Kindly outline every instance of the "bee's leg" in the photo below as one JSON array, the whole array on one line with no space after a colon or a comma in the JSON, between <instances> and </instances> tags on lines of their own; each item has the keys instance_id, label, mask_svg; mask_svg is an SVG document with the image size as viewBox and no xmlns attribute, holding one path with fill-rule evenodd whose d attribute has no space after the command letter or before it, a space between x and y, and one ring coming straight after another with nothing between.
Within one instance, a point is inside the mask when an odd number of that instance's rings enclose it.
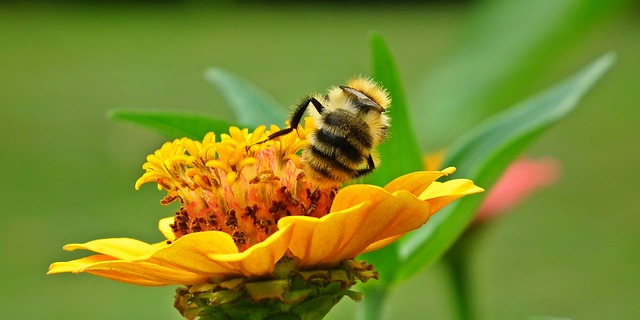
<instances>
[{"instance_id":1,"label":"bee's leg","mask_svg":"<svg viewBox=\"0 0 640 320\"><path fill-rule=\"evenodd\" d=\"M360 177L367 174L371 172L375 169L375 165L373 159L371 155L369 155L367 159L368 168L364 169L359 169L356 173L355 178Z\"/></svg>"},{"instance_id":2,"label":"bee's leg","mask_svg":"<svg viewBox=\"0 0 640 320\"><path fill-rule=\"evenodd\" d=\"M317 99L312 97L313 98L308 99L314 106L320 115L321 114L323 113L325 108ZM308 101L307 104L308 106Z\"/></svg>"},{"instance_id":3,"label":"bee's leg","mask_svg":"<svg viewBox=\"0 0 640 320\"><path fill-rule=\"evenodd\" d=\"M305 99L296 109L290 119L290 126L274 133L270 134L267 139L266 139L257 143L262 143L280 136L285 135L297 128L306 110L310 103L314 106L319 113L323 112L325 107L315 98L311 97L312 98Z\"/></svg>"}]
</instances>

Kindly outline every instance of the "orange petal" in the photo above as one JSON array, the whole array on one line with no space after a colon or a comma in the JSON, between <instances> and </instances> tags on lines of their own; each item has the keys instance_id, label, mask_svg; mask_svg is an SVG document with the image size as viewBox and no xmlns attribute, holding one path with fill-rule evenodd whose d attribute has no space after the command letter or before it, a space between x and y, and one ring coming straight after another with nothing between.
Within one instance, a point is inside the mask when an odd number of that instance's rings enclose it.
<instances>
[{"instance_id":1,"label":"orange petal","mask_svg":"<svg viewBox=\"0 0 640 320\"><path fill-rule=\"evenodd\" d=\"M289 246L293 232L293 228L287 225L271 235L264 241L253 246L241 253L233 254L209 254L208 257L213 260L227 262L235 271L247 276L258 276L268 274L272 272L277 261L283 257Z\"/></svg>"},{"instance_id":2,"label":"orange petal","mask_svg":"<svg viewBox=\"0 0 640 320\"><path fill-rule=\"evenodd\" d=\"M353 185L345 188L339 192L334 201L331 213L319 219L305 216L293 216L280 219L278 225L280 229L290 225L294 225L293 236L289 248L293 255L299 258L302 267L325 265L334 265L343 260L353 258L364 251L368 246L375 242L400 235L419 227L427 221L430 215L429 205L407 192L401 191L391 194L381 188L367 185Z\"/></svg>"},{"instance_id":3,"label":"orange petal","mask_svg":"<svg viewBox=\"0 0 640 320\"><path fill-rule=\"evenodd\" d=\"M391 193L396 191L403 190L407 191L416 196L420 195L431 183L444 176L454 173L456 169L452 166L441 171L422 171L410 173L397 178L392 181L383 188Z\"/></svg>"},{"instance_id":4,"label":"orange petal","mask_svg":"<svg viewBox=\"0 0 640 320\"><path fill-rule=\"evenodd\" d=\"M360 185L358 186L351 186L342 190L336 197L331 210L334 211L347 210L358 202L373 201L379 203L374 205L374 210L379 210L375 213L381 212L382 218L378 219L373 218L374 212L369 213L367 220L377 225L381 225L387 229L387 233L384 233L377 241L389 237L399 235L398 230L406 229L401 233L405 233L419 227L426 222L432 213L430 207L405 190L401 190L390 194L390 193L383 189L375 186ZM398 211L398 215L384 213L384 208L378 208L379 205L385 205L398 202L402 203L403 209L406 207L410 210L403 211L403 210ZM390 220L387 222L383 221Z\"/></svg>"},{"instance_id":5,"label":"orange petal","mask_svg":"<svg viewBox=\"0 0 640 320\"><path fill-rule=\"evenodd\" d=\"M482 192L485 190L475 185L471 180L463 179L455 179L444 182L433 182L417 197L420 199L428 202L431 206L433 214L451 202L463 196Z\"/></svg>"}]
</instances>

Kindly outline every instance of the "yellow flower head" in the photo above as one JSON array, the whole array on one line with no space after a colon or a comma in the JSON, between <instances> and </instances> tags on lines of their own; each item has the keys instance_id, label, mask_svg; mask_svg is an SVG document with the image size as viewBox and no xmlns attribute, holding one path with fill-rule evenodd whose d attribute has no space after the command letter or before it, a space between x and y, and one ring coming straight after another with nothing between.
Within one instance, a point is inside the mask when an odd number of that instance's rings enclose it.
<instances>
[{"instance_id":1,"label":"yellow flower head","mask_svg":"<svg viewBox=\"0 0 640 320\"><path fill-rule=\"evenodd\" d=\"M153 154L149 155L143 167L146 172L136 183L136 189L146 182L154 182L167 192L162 204L178 201L181 205L175 216L160 221L160 230L167 240L152 245L129 238L100 239L81 244L65 245L64 250L92 250L96 255L71 261L53 263L48 273L85 272L111 279L141 285L201 285L239 277L246 279L264 279L273 276L278 261L294 261L296 270L302 271L336 267L362 253L378 249L394 241L402 235L423 225L436 211L457 198L483 191L469 180L458 179L440 183L436 179L454 172L455 168L411 173L398 178L384 187L356 184L342 188L320 185L306 178L299 154L307 142L306 137L313 128L312 120L307 119L303 128L263 143L258 143L280 128L259 127L252 132L233 127L217 140L213 133L207 134L201 142L185 138L166 143Z\"/></svg>"}]
</instances>

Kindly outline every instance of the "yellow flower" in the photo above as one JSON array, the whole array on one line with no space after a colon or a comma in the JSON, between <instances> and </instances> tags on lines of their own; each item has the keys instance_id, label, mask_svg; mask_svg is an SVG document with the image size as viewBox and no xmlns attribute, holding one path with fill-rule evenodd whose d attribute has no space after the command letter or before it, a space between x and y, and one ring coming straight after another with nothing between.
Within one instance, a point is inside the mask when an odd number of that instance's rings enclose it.
<instances>
[{"instance_id":1,"label":"yellow flower","mask_svg":"<svg viewBox=\"0 0 640 320\"><path fill-rule=\"evenodd\" d=\"M293 261L295 270L299 271L337 268L345 261L352 259L362 253L378 249L392 242L404 234L421 226L442 207L460 197L483 191L469 180L457 179L441 183L434 180L454 172L454 167L438 171L416 172L399 177L384 187L354 184L343 188L318 185L306 178L298 152L307 144L306 137L314 127L309 118L304 127L292 133L264 143L255 144L280 129L273 125L268 131L264 125L251 132L233 127L217 141L213 133L207 134L201 142L185 138L166 143L153 154L149 155L143 167L146 171L136 183L136 189L146 182L154 182L168 193L161 204L177 201L182 205L173 217L160 220L159 229L167 240L153 244L127 238L100 239L81 244L64 245L65 250L89 250L97 254L72 261L52 263L48 273L86 273L133 284L153 286L177 284L200 286L236 278L251 279L268 279L273 277L279 261Z\"/></svg>"}]
</instances>

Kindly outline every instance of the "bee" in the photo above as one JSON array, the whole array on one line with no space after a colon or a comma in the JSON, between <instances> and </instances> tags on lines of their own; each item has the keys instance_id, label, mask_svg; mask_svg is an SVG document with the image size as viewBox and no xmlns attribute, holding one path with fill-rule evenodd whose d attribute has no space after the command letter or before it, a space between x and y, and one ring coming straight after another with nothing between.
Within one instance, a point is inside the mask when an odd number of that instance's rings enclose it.
<instances>
[{"instance_id":1,"label":"bee","mask_svg":"<svg viewBox=\"0 0 640 320\"><path fill-rule=\"evenodd\" d=\"M289 127L271 134L265 141L290 133L297 128L306 111L313 117L316 128L308 135L308 145L303 149L302 156L305 176L320 185L339 185L347 181L366 175L375 169L379 163L376 147L385 140L388 134L390 118L385 113L391 102L386 90L369 78L359 77L348 82L347 85L330 88L326 95L312 95L304 99L291 115Z\"/></svg>"}]
</instances>

